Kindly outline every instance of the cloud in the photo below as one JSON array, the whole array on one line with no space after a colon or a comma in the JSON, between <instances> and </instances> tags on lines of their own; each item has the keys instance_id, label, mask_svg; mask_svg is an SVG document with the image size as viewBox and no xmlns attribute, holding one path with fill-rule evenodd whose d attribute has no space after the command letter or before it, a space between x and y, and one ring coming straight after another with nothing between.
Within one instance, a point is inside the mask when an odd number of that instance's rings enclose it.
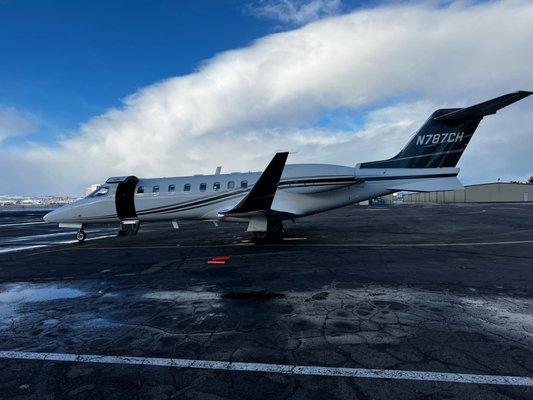
<instances>
[{"instance_id":1,"label":"cloud","mask_svg":"<svg viewBox=\"0 0 533 400\"><path fill-rule=\"evenodd\" d=\"M247 9L250 13L258 17L278 21L284 24L303 25L316 20L338 14L341 10L341 0L313 0L309 1L301 0L263 0L250 5Z\"/></svg>"},{"instance_id":2,"label":"cloud","mask_svg":"<svg viewBox=\"0 0 533 400\"><path fill-rule=\"evenodd\" d=\"M244 48L224 52L205 62L192 74L171 78L144 88L126 98L121 109L113 109L82 124L78 131L53 146L28 146L16 149L0 149L0 163L11 166L10 172L0 172L5 192L26 194L39 193L82 193L83 187L112 175L163 176L213 172L218 164L226 170L261 170L277 150L292 150L290 162L325 162L349 165L391 156L398 151L434 108L464 106L519 89L531 89L531 66L533 59L533 4L528 1L506 1L474 4L459 2L442 7L423 4L389 5L320 20L291 31L271 34ZM519 177L531 172L533 121L531 98L484 120L463 158L467 182L503 177L502 172ZM317 124L321 116L341 110L354 112L354 129Z\"/></svg>"},{"instance_id":3,"label":"cloud","mask_svg":"<svg viewBox=\"0 0 533 400\"><path fill-rule=\"evenodd\" d=\"M8 137L26 135L36 131L37 127L32 117L22 114L14 108L0 105L0 143Z\"/></svg>"},{"instance_id":4,"label":"cloud","mask_svg":"<svg viewBox=\"0 0 533 400\"><path fill-rule=\"evenodd\" d=\"M462 170L460 176L461 180L467 183L493 182L500 178L504 181L516 180L525 181L533 174L533 163L532 159L533 149L533 101L531 97L522 102L513 105L507 109L501 110L496 116L485 118L481 123L459 163Z\"/></svg>"}]
</instances>

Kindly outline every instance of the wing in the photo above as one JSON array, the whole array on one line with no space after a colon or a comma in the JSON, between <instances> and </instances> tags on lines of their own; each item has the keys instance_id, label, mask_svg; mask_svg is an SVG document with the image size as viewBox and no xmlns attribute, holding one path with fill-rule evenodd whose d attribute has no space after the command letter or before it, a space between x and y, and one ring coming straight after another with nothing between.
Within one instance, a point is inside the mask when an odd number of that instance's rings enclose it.
<instances>
[{"instance_id":1,"label":"wing","mask_svg":"<svg viewBox=\"0 0 533 400\"><path fill-rule=\"evenodd\" d=\"M276 153L251 190L233 209L223 212L224 215L247 214L261 211L262 212L269 212L273 201L289 152L282 152Z\"/></svg>"}]
</instances>

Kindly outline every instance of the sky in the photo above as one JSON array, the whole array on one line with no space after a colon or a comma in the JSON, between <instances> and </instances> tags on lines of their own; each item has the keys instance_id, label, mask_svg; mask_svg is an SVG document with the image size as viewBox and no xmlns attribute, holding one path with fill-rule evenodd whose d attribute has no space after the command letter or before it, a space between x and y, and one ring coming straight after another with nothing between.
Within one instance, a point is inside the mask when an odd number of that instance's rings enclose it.
<instances>
[{"instance_id":1,"label":"sky","mask_svg":"<svg viewBox=\"0 0 533 400\"><path fill-rule=\"evenodd\" d=\"M289 163L314 162L346 165L386 158L395 155L434 109L466 106L516 90L533 90L533 3L529 1L440 1L256 0L245 1L217 0L94 1L0 0L0 195L81 195L87 186L121 174L148 177L211 173L221 164L224 172L262 170L276 151L291 151ZM460 178L465 184L504 180L524 180L533 175L533 98L528 98L483 120L460 162Z\"/></svg>"}]
</instances>

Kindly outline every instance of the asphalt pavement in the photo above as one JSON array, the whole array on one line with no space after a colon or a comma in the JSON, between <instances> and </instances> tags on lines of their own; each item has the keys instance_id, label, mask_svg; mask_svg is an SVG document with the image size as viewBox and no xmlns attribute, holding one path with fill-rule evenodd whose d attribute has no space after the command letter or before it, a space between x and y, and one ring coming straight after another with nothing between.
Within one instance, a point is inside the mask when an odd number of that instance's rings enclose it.
<instances>
[{"instance_id":1,"label":"asphalt pavement","mask_svg":"<svg viewBox=\"0 0 533 400\"><path fill-rule=\"evenodd\" d=\"M346 399L533 399L533 204L500 204L353 206L286 223L286 239L278 244L254 245L242 225L182 221L178 231L169 223L144 224L135 237L115 237L116 226L100 226L88 229L88 241L77 244L73 231L42 222L43 211L0 212L0 397L18 399L96 398L115 399L198 399L315 399L333 398ZM230 255L227 265L207 265L210 256Z\"/></svg>"}]
</instances>

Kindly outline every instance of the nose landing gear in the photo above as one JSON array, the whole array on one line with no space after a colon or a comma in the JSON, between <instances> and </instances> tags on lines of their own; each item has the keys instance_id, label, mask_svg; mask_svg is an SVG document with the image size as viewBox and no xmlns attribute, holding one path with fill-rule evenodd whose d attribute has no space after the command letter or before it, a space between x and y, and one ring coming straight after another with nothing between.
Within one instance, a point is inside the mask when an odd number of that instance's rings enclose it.
<instances>
[{"instance_id":1,"label":"nose landing gear","mask_svg":"<svg viewBox=\"0 0 533 400\"><path fill-rule=\"evenodd\" d=\"M76 234L76 238L78 241L79 242L83 242L86 238L86 234L84 230L80 229Z\"/></svg>"}]
</instances>

